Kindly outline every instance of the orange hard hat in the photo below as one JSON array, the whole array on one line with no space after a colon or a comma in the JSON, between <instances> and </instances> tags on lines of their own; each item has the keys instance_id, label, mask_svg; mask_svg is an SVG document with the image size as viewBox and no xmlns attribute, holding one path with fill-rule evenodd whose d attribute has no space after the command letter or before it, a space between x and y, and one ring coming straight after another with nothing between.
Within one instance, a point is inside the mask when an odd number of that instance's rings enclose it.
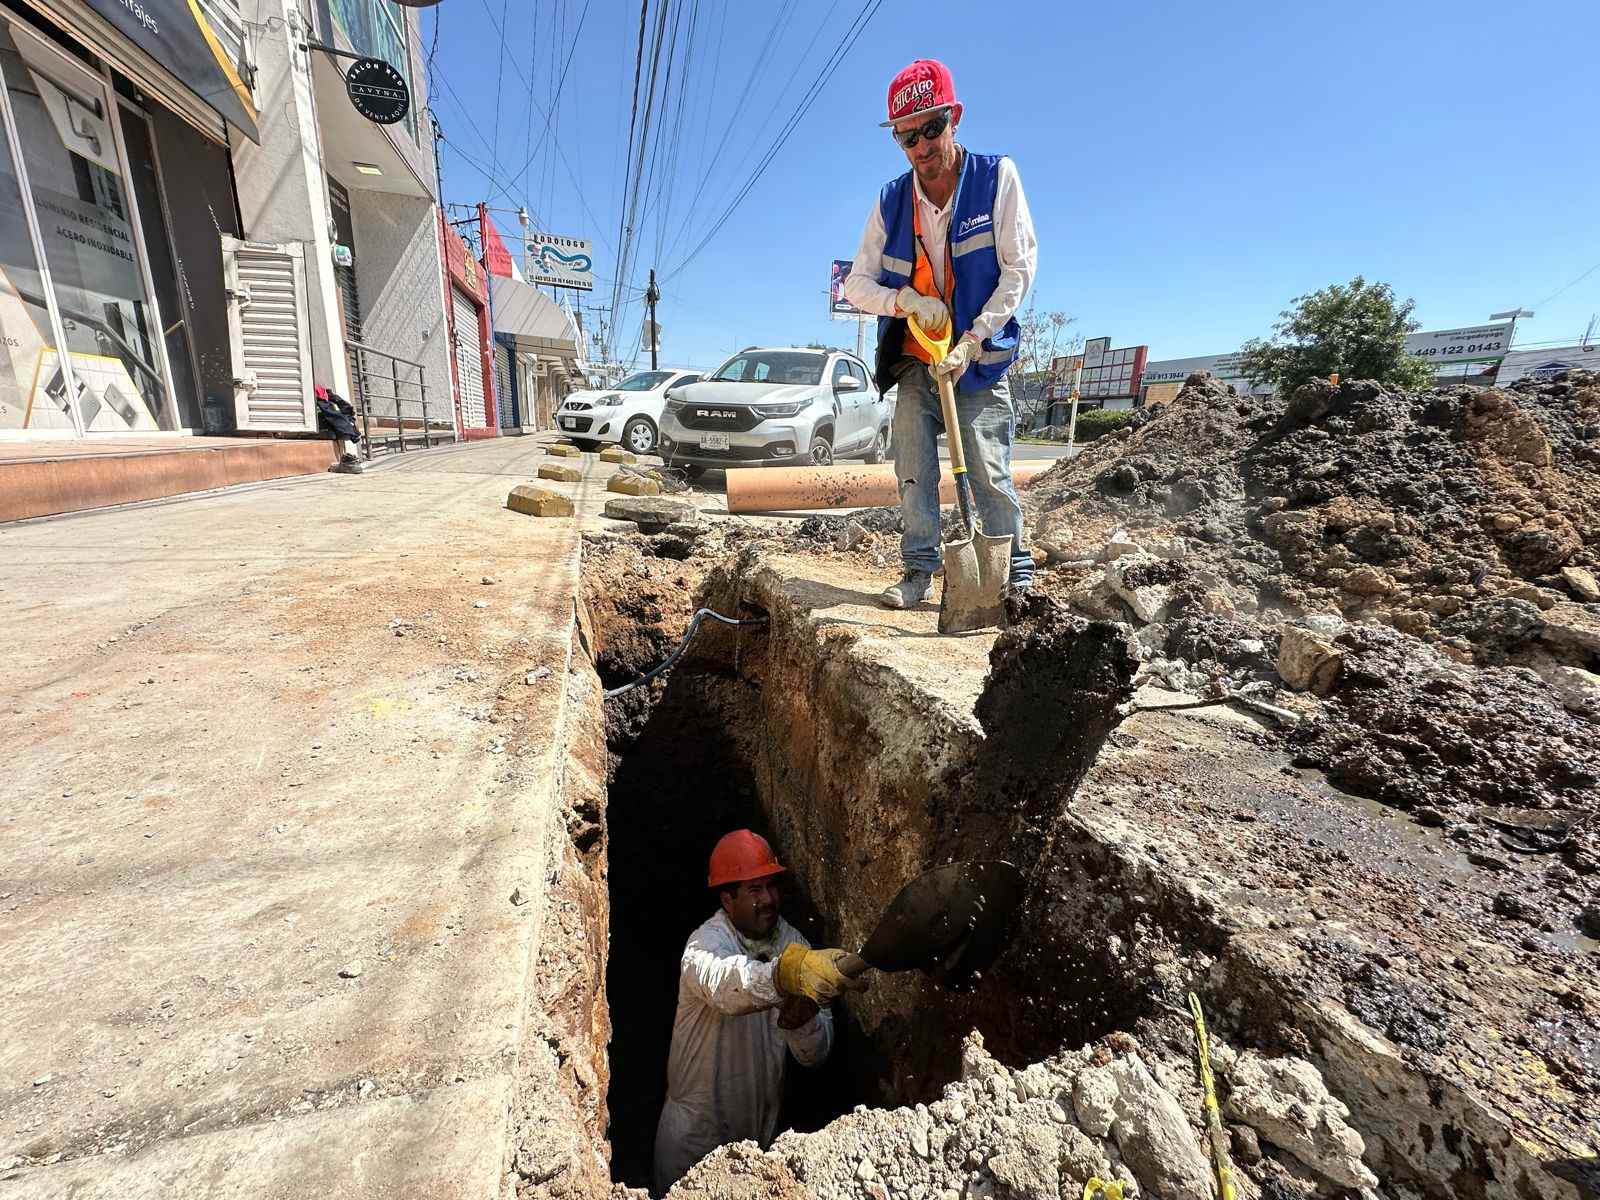
<instances>
[{"instance_id":1,"label":"orange hard hat","mask_svg":"<svg viewBox=\"0 0 1600 1200\"><path fill-rule=\"evenodd\" d=\"M718 887L728 884L780 874L787 870L777 860L768 841L747 828L725 834L715 846L710 857L708 887Z\"/></svg>"}]
</instances>

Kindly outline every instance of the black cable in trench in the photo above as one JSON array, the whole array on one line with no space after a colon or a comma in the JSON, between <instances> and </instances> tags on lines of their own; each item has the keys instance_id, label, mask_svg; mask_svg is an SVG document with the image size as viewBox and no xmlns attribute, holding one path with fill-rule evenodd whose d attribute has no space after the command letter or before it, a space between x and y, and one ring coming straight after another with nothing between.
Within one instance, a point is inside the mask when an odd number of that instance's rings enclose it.
<instances>
[{"instance_id":1,"label":"black cable in trench","mask_svg":"<svg viewBox=\"0 0 1600 1200\"><path fill-rule=\"evenodd\" d=\"M732 626L767 625L768 618L764 616L741 619L727 617L708 608L701 608L695 612L677 648L662 662L638 679L604 692L604 698L612 698L645 684L671 667L685 651L703 618L708 616L719 622Z\"/></svg>"}]
</instances>

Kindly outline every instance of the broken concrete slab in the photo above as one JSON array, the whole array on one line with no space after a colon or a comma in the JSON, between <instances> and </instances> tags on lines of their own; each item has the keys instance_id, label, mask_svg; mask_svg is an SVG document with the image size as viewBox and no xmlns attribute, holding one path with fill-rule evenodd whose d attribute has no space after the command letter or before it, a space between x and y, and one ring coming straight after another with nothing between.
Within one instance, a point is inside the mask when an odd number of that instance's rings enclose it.
<instances>
[{"instance_id":1,"label":"broken concrete slab","mask_svg":"<svg viewBox=\"0 0 1600 1200\"><path fill-rule=\"evenodd\" d=\"M538 478L564 482L578 482L584 477L581 469L554 463L546 463L541 465L538 471Z\"/></svg>"},{"instance_id":2,"label":"broken concrete slab","mask_svg":"<svg viewBox=\"0 0 1600 1200\"><path fill-rule=\"evenodd\" d=\"M561 517L573 515L575 510L572 500L563 494L530 485L518 485L512 489L506 500L506 507L517 512L536 517Z\"/></svg>"},{"instance_id":3,"label":"broken concrete slab","mask_svg":"<svg viewBox=\"0 0 1600 1200\"><path fill-rule=\"evenodd\" d=\"M599 452L598 459L603 462L617 464L634 464L638 463L638 457L634 454L624 450L619 447L611 446Z\"/></svg>"},{"instance_id":4,"label":"broken concrete slab","mask_svg":"<svg viewBox=\"0 0 1600 1200\"><path fill-rule=\"evenodd\" d=\"M602 514L609 519L634 522L643 533L652 534L663 532L673 524L693 525L699 521L699 511L689 502L659 496L643 495L638 497L607 499Z\"/></svg>"},{"instance_id":5,"label":"broken concrete slab","mask_svg":"<svg viewBox=\"0 0 1600 1200\"><path fill-rule=\"evenodd\" d=\"M606 491L638 497L651 497L660 495L660 485L656 480L633 474L615 474L607 480Z\"/></svg>"},{"instance_id":6,"label":"broken concrete slab","mask_svg":"<svg viewBox=\"0 0 1600 1200\"><path fill-rule=\"evenodd\" d=\"M559 457L581 457L581 451L574 446L557 443L548 445L544 448L547 455Z\"/></svg>"}]
</instances>

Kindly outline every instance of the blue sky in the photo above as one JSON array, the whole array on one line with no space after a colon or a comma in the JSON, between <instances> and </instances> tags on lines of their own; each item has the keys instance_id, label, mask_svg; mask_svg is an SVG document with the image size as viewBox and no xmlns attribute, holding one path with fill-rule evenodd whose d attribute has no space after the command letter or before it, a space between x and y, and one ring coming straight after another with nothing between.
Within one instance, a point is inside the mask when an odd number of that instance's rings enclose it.
<instances>
[{"instance_id":1,"label":"blue sky","mask_svg":"<svg viewBox=\"0 0 1600 1200\"><path fill-rule=\"evenodd\" d=\"M741 344L819 341L852 345L855 326L826 318L828 261L851 256L876 190L906 163L879 123L888 78L915 56L949 63L966 110L960 140L977 151L1009 153L1018 165L1041 242L1037 306L1073 314L1081 334L1150 345L1153 359L1226 352L1269 328L1292 296L1361 272L1415 299L1424 329L1470 324L1517 304L1538 309L1518 326L1517 344L1576 340L1600 305L1600 263L1600 183L1591 2L1541 2L1517 11L1501 3L1067 5L1020 0L1013 7L887 0L803 119L787 121L861 6L861 0L813 0L783 9L764 0L681 0L680 46L697 11L681 108L637 221L636 288L652 264L663 274L664 361L710 368ZM575 40L585 0L447 0L424 16L424 46L440 21L435 69L446 201L473 203L504 186L556 233L594 237L600 276L613 277L639 8L637 0L591 0ZM791 134L744 200L698 257L680 267L785 126ZM624 354L635 346L641 307L636 298L624 312ZM556 79L569 49L573 62L544 136ZM610 290L599 287L584 303L609 304ZM507 53L494 29L504 10Z\"/></svg>"}]
</instances>

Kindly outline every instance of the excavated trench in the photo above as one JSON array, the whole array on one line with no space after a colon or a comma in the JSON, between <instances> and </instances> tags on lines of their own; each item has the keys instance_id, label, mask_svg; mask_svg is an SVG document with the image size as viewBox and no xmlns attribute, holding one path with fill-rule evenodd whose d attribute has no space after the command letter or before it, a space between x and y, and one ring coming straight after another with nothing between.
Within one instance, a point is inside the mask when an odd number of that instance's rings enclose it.
<instances>
[{"instance_id":1,"label":"excavated trench","mask_svg":"<svg viewBox=\"0 0 1600 1200\"><path fill-rule=\"evenodd\" d=\"M676 998L678 958L688 934L716 910L704 882L709 847L730 828L749 827L768 836L789 868L783 913L815 944L860 947L897 888L928 866L958 858L1008 858L1034 876L1009 949L983 979L953 991L918 973L875 977L871 990L836 1007L836 1052L822 1069L790 1070L781 1129L814 1130L856 1106L928 1102L961 1073L961 1039L976 1028L997 1060L1017 1068L1136 1024L1156 1009L1181 1004L1181 992L1158 982L1158 967L1203 951L1203 923L1171 910L1058 815L1116 722L1134 671L1130 648L1116 628L1058 614L997 646L995 680L978 705L979 721L997 734L929 721L927 713L893 711L910 700L900 691L853 695L795 675L799 659L769 652L767 632L706 627L667 679L607 702L610 949L606 979L611 1022L609 1114L613 1178L647 1188ZM595 671L607 689L636 678L672 650L677 634L658 594L601 596L590 586ZM711 579L705 600L723 612L757 613L739 602L728 579ZM862 701L886 718L867 727L859 716ZM1072 907L1071 937L1063 937L1062 904Z\"/></svg>"},{"instance_id":2,"label":"excavated trench","mask_svg":"<svg viewBox=\"0 0 1600 1200\"><path fill-rule=\"evenodd\" d=\"M1088 1122L1073 1078L1117 1071L1142 1106L1139 1059L1158 1074L1191 1150L1200 1145L1186 997L1192 989L1213 1017L1236 1150L1278 1138L1242 1196L1348 1195L1303 1143L1342 1155L1345 1179L1372 1178L1394 1199L1585 1195L1582 1073L1530 1074L1521 1092L1530 1113L1509 1118L1494 1100L1494 1076L1462 1067L1493 1060L1496 1029L1531 1046L1544 1020L1537 977L1530 982L1483 940L1458 941L1453 965L1395 958L1410 922L1389 920L1403 876L1333 882L1344 857L1325 845L1361 846L1362 815L1337 805L1323 811L1249 722L1228 735L1146 714L1121 727L1138 660L1126 629L1040 602L992 647L981 689L932 676L903 657L864 648L850 622L818 621L813 610L842 590L797 580L752 552L706 570L617 541L587 559L582 619L591 692L635 679L677 647L688 617L701 604L738 616L768 615L767 627L705 626L668 676L603 704L609 1006L591 1025L599 1117L587 1136L609 1138L611 1177L620 1184L648 1188L653 1134L665 1087L678 964L688 934L716 910L704 884L710 846L730 828L751 827L767 836L788 868L785 914L814 944L859 948L896 890L932 864L1005 857L1027 880L1006 953L967 990L950 991L919 973L874 976L870 990L836 1007L837 1051L820 1071L790 1070L781 1129L829 1131L780 1141L761 1172L810 1171L804 1189L747 1194L834 1197L862 1193L860 1170L904 1170L903 1194L1016 1177L996 1198L1081 1194L1078 1127L1155 1195L1209 1195L1159 1182L1171 1156L1137 1163L1138 1141ZM1068 1123L1060 1132L1060 1178L1031 1190L1013 1168L1037 1152L997 1152L1021 1111L996 1071L1009 1080L1036 1120ZM708 1165L711 1176L673 1194L743 1196L724 1173L751 1163L733 1156ZM1467 953L1498 964L1491 999L1454 985ZM1311 1072L1322 1099L1303 1102L1255 1084ZM1582 1010L1584 983L1543 984L1555 1002ZM1302 923L1273 893L1310 893L1316 905ZM1445 1036L1470 1042L1470 1055L1422 1053ZM1345 1113L1368 1140L1339 1151ZM1464 1035L1446 1009L1472 1010ZM1003 1161L970 1166L985 1147Z\"/></svg>"}]
</instances>

